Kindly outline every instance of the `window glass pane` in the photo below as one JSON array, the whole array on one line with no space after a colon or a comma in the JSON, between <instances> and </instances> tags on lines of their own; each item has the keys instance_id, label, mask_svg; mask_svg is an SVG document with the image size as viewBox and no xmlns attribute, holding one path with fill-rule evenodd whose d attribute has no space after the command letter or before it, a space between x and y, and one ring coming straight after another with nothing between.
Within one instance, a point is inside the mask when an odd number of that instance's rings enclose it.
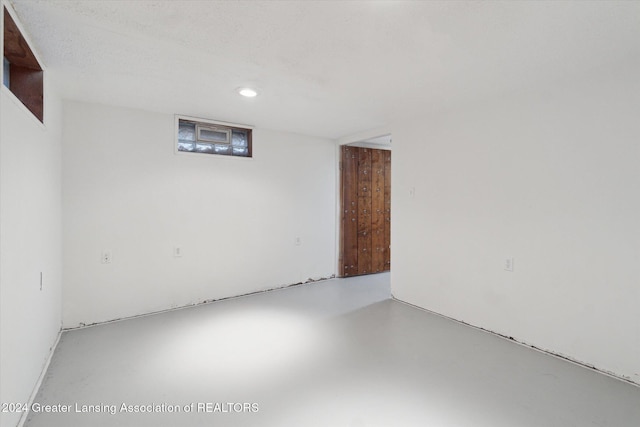
<instances>
[{"instance_id":1,"label":"window glass pane","mask_svg":"<svg viewBox=\"0 0 640 427\"><path fill-rule=\"evenodd\" d=\"M195 144L192 142L179 141L178 144L178 150L181 151L187 151L191 152L195 150Z\"/></svg>"},{"instance_id":2,"label":"window glass pane","mask_svg":"<svg viewBox=\"0 0 640 427\"><path fill-rule=\"evenodd\" d=\"M231 154L231 145L226 144L222 145L220 144L216 144L215 147L215 152L216 154L229 155Z\"/></svg>"},{"instance_id":3,"label":"window glass pane","mask_svg":"<svg viewBox=\"0 0 640 427\"><path fill-rule=\"evenodd\" d=\"M197 143L196 146L196 151L200 153L214 153L214 145L212 144L207 144Z\"/></svg>"},{"instance_id":4,"label":"window glass pane","mask_svg":"<svg viewBox=\"0 0 640 427\"><path fill-rule=\"evenodd\" d=\"M247 137L247 133L243 131L241 131L233 130L232 137L232 145L239 147L247 147L248 145ZM235 154L235 149L234 152Z\"/></svg>"},{"instance_id":5,"label":"window glass pane","mask_svg":"<svg viewBox=\"0 0 640 427\"><path fill-rule=\"evenodd\" d=\"M3 83L8 89L10 86L10 64L8 60L4 57L3 58Z\"/></svg>"},{"instance_id":6,"label":"window glass pane","mask_svg":"<svg viewBox=\"0 0 640 427\"><path fill-rule=\"evenodd\" d=\"M186 122L181 120L179 123L179 128L178 139L182 141L195 141L195 123Z\"/></svg>"},{"instance_id":7,"label":"window glass pane","mask_svg":"<svg viewBox=\"0 0 640 427\"><path fill-rule=\"evenodd\" d=\"M233 155L242 156L248 156L248 147L238 147L234 146L233 149Z\"/></svg>"}]
</instances>

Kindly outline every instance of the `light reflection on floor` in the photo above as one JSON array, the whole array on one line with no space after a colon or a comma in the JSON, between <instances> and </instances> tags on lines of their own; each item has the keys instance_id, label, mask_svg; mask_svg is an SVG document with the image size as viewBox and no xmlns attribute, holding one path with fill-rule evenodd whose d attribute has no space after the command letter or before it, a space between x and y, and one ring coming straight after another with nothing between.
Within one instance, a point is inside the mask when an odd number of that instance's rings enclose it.
<instances>
[{"instance_id":1,"label":"light reflection on floor","mask_svg":"<svg viewBox=\"0 0 640 427\"><path fill-rule=\"evenodd\" d=\"M65 333L59 345L36 401L51 404L117 405L117 413L30 413L26 427L85 426L260 426L268 427L331 426L366 427L375 426L501 427L577 426L598 425L627 427L640 425L640 389L560 360L389 299L389 274L316 283ZM129 413L119 411L121 403L145 405L153 403L185 407L196 404L192 412ZM256 404L257 412L199 412L197 404L222 403Z\"/></svg>"}]
</instances>

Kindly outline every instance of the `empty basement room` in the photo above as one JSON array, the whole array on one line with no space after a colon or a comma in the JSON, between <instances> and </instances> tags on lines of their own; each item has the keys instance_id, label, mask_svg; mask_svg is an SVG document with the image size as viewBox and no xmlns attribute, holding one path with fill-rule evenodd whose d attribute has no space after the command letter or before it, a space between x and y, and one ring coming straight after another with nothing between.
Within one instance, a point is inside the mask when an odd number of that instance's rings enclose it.
<instances>
[{"instance_id":1,"label":"empty basement room","mask_svg":"<svg viewBox=\"0 0 640 427\"><path fill-rule=\"evenodd\" d=\"M293 427L497 427L640 426L640 44L640 1L579 1L123 1L1 0L3 59L0 116L0 424L4 427L146 426Z\"/></svg>"}]
</instances>

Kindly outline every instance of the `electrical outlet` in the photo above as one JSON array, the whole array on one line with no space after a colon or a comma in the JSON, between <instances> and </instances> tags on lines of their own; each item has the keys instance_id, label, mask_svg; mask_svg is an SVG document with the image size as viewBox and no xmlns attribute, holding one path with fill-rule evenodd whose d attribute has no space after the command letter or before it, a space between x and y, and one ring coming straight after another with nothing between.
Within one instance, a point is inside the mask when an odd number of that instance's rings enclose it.
<instances>
[{"instance_id":1,"label":"electrical outlet","mask_svg":"<svg viewBox=\"0 0 640 427\"><path fill-rule=\"evenodd\" d=\"M182 257L183 253L181 246L178 246L174 247L174 257Z\"/></svg>"},{"instance_id":2,"label":"electrical outlet","mask_svg":"<svg viewBox=\"0 0 640 427\"><path fill-rule=\"evenodd\" d=\"M103 250L102 253L101 258L101 262L104 264L108 264L112 263L112 254L111 250Z\"/></svg>"},{"instance_id":3,"label":"electrical outlet","mask_svg":"<svg viewBox=\"0 0 640 427\"><path fill-rule=\"evenodd\" d=\"M514 270L514 258L512 257L508 258L506 258L504 262L504 270L507 271L513 272Z\"/></svg>"},{"instance_id":4,"label":"electrical outlet","mask_svg":"<svg viewBox=\"0 0 640 427\"><path fill-rule=\"evenodd\" d=\"M295 240L295 245L297 246L301 246L302 243L301 238L302 237L296 237Z\"/></svg>"}]
</instances>

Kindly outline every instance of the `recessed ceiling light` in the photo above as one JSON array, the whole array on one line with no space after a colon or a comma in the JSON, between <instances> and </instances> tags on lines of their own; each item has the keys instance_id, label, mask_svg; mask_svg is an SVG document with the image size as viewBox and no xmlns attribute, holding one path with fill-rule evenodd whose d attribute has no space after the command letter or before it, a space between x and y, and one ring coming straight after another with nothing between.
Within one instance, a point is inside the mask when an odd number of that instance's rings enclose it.
<instances>
[{"instance_id":1,"label":"recessed ceiling light","mask_svg":"<svg viewBox=\"0 0 640 427\"><path fill-rule=\"evenodd\" d=\"M249 88L239 88L238 91L239 94L245 97L247 97L251 98L257 96L257 91L253 89Z\"/></svg>"}]
</instances>

